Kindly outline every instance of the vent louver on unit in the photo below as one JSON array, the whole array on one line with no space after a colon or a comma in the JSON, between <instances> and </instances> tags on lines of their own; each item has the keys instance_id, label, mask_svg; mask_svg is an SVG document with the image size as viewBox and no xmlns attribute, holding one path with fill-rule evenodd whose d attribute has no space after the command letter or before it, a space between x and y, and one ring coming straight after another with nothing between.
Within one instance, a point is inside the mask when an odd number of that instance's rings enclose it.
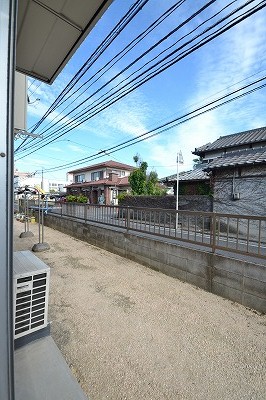
<instances>
[{"instance_id":1,"label":"vent louver on unit","mask_svg":"<svg viewBox=\"0 0 266 400\"><path fill-rule=\"evenodd\" d=\"M14 335L15 339L33 332L47 326L48 308L48 301L50 274L50 268L33 254L29 251L20 251L14 253L13 293L14 297Z\"/></svg>"}]
</instances>

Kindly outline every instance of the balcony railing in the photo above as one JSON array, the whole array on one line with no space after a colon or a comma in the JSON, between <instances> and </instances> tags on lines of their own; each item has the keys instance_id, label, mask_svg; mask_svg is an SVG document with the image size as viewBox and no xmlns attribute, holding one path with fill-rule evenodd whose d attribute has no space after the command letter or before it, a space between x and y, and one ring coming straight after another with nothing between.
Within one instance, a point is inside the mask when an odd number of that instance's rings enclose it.
<instances>
[{"instance_id":1,"label":"balcony railing","mask_svg":"<svg viewBox=\"0 0 266 400\"><path fill-rule=\"evenodd\" d=\"M206 212L166 210L164 209L154 209L133 207L105 206L70 203L62 203L48 212L54 214L66 217L73 218L87 222L95 222L102 224L118 227L127 231L135 231L190 243L210 248L215 253L218 249L226 251L264 258L266 258L266 217L257 216L237 215Z\"/></svg>"}]
</instances>

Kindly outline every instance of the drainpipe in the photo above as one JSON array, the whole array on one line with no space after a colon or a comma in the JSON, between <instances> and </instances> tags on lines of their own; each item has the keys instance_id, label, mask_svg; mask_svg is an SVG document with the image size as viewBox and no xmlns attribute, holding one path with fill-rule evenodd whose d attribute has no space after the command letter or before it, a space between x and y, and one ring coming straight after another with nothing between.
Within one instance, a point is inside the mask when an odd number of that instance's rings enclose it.
<instances>
[{"instance_id":1,"label":"drainpipe","mask_svg":"<svg viewBox=\"0 0 266 400\"><path fill-rule=\"evenodd\" d=\"M14 340L13 333L13 196L14 172L13 168L14 160L13 152L14 128L14 83L15 61L16 28L17 10L17 0L1 0L0 5L0 69L1 73L0 88L0 157L0 202L1 206L0 211L0 280L0 375L0 399L9 400L14 400L14 349L13 344Z\"/></svg>"}]
</instances>

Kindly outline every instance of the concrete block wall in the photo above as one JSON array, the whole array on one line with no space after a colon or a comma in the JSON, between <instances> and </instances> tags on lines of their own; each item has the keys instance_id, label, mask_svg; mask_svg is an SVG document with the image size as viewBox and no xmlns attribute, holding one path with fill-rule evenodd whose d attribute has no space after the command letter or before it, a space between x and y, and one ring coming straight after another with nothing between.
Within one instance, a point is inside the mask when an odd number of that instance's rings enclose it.
<instances>
[{"instance_id":1,"label":"concrete block wall","mask_svg":"<svg viewBox=\"0 0 266 400\"><path fill-rule=\"evenodd\" d=\"M188 247L181 243L172 243L152 237L131 232L126 232L122 229L102 226L98 224L87 224L71 219L48 214L45 218L45 224L64 233L140 263L146 266L193 285L261 312L266 313L266 266L220 255L209 252Z\"/></svg>"},{"instance_id":2,"label":"concrete block wall","mask_svg":"<svg viewBox=\"0 0 266 400\"><path fill-rule=\"evenodd\" d=\"M119 201L119 206L125 206L147 208L154 208L171 209L176 210L176 196L170 195L165 196L126 196L123 200ZM206 195L179 195L179 209L181 210L198 211L211 212L213 207L212 203L213 201L211 197Z\"/></svg>"}]
</instances>

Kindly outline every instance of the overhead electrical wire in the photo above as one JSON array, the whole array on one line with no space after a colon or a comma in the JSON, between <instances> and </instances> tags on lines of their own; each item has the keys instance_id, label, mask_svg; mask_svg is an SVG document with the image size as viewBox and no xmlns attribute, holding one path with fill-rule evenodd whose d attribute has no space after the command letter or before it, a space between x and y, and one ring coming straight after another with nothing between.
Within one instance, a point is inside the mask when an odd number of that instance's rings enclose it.
<instances>
[{"instance_id":1,"label":"overhead electrical wire","mask_svg":"<svg viewBox=\"0 0 266 400\"><path fill-rule=\"evenodd\" d=\"M70 92L70 89L67 88L68 84L58 97L53 103L42 118L38 123L40 122L39 126L45 118L68 99L71 97L85 84L92 79L107 66L117 57L123 52L123 58L128 52L132 48L157 26L167 17L172 14L172 12L176 9L187 0L180 0L171 7L143 32L139 36L133 40L119 53L115 56L99 70L88 80L76 90L66 98L63 98L69 93L63 93L66 89ZM26 140L24 140L16 150L17 151L22 148ZM93 57L91 56L83 65L80 69L81 70L86 66L88 61ZM58 117L58 115L50 121L43 129L50 125L52 121ZM27 137L27 143L30 143L35 140L31 138L29 140ZM76 82L73 86L80 80L81 76L79 76L76 81ZM98 58L97 56L90 65L91 66ZM67 109L73 102L66 107ZM60 115L65 109L58 114ZM129 49L126 49L131 46L133 46ZM35 127L38 125L36 124L33 126ZM116 61L118 61L122 58L120 58ZM72 79L70 83L74 80ZM106 72L112 67L107 70Z\"/></svg>"},{"instance_id":2,"label":"overhead electrical wire","mask_svg":"<svg viewBox=\"0 0 266 400\"><path fill-rule=\"evenodd\" d=\"M197 16L212 4L216 2L218 0L211 0L207 3L196 12L194 13L188 18L180 24L178 26L165 36L152 46L140 56L129 64L129 65L113 77L113 78L103 85L93 93L85 100L72 110L65 116L54 124L55 125L62 121L62 119L64 119L78 108L80 107L92 97L109 84L133 65L138 61L145 56L156 47L160 44L167 39L190 21ZM43 135L44 130L38 133ZM254 0L249 0L252 1L256 1ZM50 129L52 128L48 128L48 130Z\"/></svg>"},{"instance_id":3,"label":"overhead electrical wire","mask_svg":"<svg viewBox=\"0 0 266 400\"><path fill-rule=\"evenodd\" d=\"M148 74L143 80L138 82L133 88L129 88L129 90L116 98L111 100L103 107L99 102L94 108L100 105L102 108L97 110L92 114L88 117L88 113L92 110L87 110L78 115L78 117L85 117L73 126L74 121L71 121L61 128L61 132L65 128L66 130L62 134L58 135L58 130L56 131L57 137L49 142L44 145L46 145L56 140L60 137L76 127L109 106L123 97L144 83L148 80L155 76L163 70L169 67L169 61L168 64L166 63L158 70ZM258 6L237 17L232 21L232 20L221 28L203 39L201 42L197 43L195 48L190 48L184 52L176 59L170 60L171 65L176 62L183 58L203 45L207 43L214 38L218 36L252 14L265 6L265 1L262 1ZM210 27L204 30L205 33L207 29L211 29L216 25L212 25L212 28ZM249 0L243 7L247 5L252 2ZM235 10L229 14L230 16L237 11ZM43 145L34 151L36 151L45 146ZM72 124L71 128L66 129L70 124ZM135 80L142 76L140 75L137 77L133 79ZM168 58L166 56L160 63ZM171 55L177 51L176 50L169 55ZM223 17L222 20L224 21L226 17ZM117 92L121 91L121 87ZM123 88L127 86L127 83ZM238 7L237 12L240 8ZM155 64L157 67L158 63ZM199 35L195 36L198 37ZM144 71L147 72L148 70Z\"/></svg>"},{"instance_id":4,"label":"overhead electrical wire","mask_svg":"<svg viewBox=\"0 0 266 400\"><path fill-rule=\"evenodd\" d=\"M77 72L74 76L55 100L43 116L34 126L30 128L32 134L36 130L50 113L54 111L54 110L66 95L70 91L86 72L90 67L120 34L133 18L142 10L145 5L150 0L137 0L130 8L128 12L124 15L107 36ZM27 136L17 149L18 150L29 138L29 136Z\"/></svg>"},{"instance_id":5,"label":"overhead electrical wire","mask_svg":"<svg viewBox=\"0 0 266 400\"><path fill-rule=\"evenodd\" d=\"M30 94L32 96L40 86L43 82L40 81L32 91L31 92L28 88L29 92L29 96Z\"/></svg>"},{"instance_id":6,"label":"overhead electrical wire","mask_svg":"<svg viewBox=\"0 0 266 400\"><path fill-rule=\"evenodd\" d=\"M58 113L57 116L52 119L43 129L46 130L46 128L68 108L81 96L94 84L115 65L119 61L130 51L146 37L178 8L187 0L180 0L168 9L147 28L140 34L135 38L110 60L93 75L78 87L73 93L69 94L69 96L64 98L60 103L60 105L64 104L68 100L77 93L85 86L92 81L92 83L88 86L80 93L71 102L67 104L65 108Z\"/></svg>"},{"instance_id":7,"label":"overhead electrical wire","mask_svg":"<svg viewBox=\"0 0 266 400\"><path fill-rule=\"evenodd\" d=\"M109 84L121 75L133 65L146 55L165 40L167 39L174 33L190 21L200 13L212 4L218 0L212 0L204 5L202 8L195 13L191 15L188 19L184 21L177 27L147 50L140 56L132 62L126 67L93 93L85 100L83 101L66 115L59 120L54 125L58 124L60 122L73 112L75 111L84 104L92 97ZM172 45L165 49L158 55L152 59L147 63L143 66L135 71L128 77L123 80L117 85L104 94L103 96L107 94L123 82L157 58L166 51L170 49L174 45ZM206 20L190 32L179 39L175 44L177 43L196 30L202 25L219 14L226 8L233 4L237 0L234 0L210 18ZM256 0L250 0L235 10L224 18L227 18L241 9L245 7ZM41 131L40 134L44 133L51 129L53 126L45 130ZM197 35L195 38L183 45L183 47L198 37ZM207 29L209 30L212 29L217 24L215 24ZM207 32L207 30L201 33L201 35ZM217 22L221 23L224 19ZM132 82L131 80L127 85ZM101 99L102 95L101 97L96 100ZM177 52L180 48L176 50ZM147 71L143 72L146 73ZM84 110L80 111L83 112Z\"/></svg>"},{"instance_id":8,"label":"overhead electrical wire","mask_svg":"<svg viewBox=\"0 0 266 400\"><path fill-rule=\"evenodd\" d=\"M80 113L79 116L82 115L86 114L84 112L83 110L81 115ZM50 136L54 133L51 134L47 136L49 137L46 137L46 141ZM74 121L69 122L72 124L73 124ZM61 129L61 130L65 128L64 127L62 128ZM58 130L55 132L58 133ZM76 124L75 127L77 126ZM67 125L69 125L68 123ZM231 4L232 4L232 3L231 2ZM121 90L121 89L120 88L120 90ZM88 112L88 111L87 110L87 112ZM76 113L76 115L77 115L77 114ZM82 120L82 122L83 122L83 121ZM61 136L61 135L60 134L60 136ZM51 142L51 141L50 140L50 142ZM36 144L36 146L37 146L37 145Z\"/></svg>"},{"instance_id":9,"label":"overhead electrical wire","mask_svg":"<svg viewBox=\"0 0 266 400\"><path fill-rule=\"evenodd\" d=\"M208 6L206 5L210 5L210 2L206 4L203 8L199 10L187 19L187 20L182 23L183 26L187 21L188 20L190 20L197 15L204 9ZM59 121L57 121L57 123L59 122L70 114L72 111L69 113ZM52 134L48 135L45 139L47 140L53 133L52 131ZM194 31L199 27L195 28L192 32ZM211 4L212 3L214 2L212 1L216 1L216 0L212 0ZM38 144L35 144L35 146L38 146ZM178 28L175 28L175 32L177 29ZM83 104L84 102L79 105L79 106ZM17 152L19 149L18 147ZM115 79L117 77L116 75ZM84 111L81 112L84 113ZM251 0L253 1L255 0ZM231 2L230 4L232 4ZM202 25L201 23L200 25ZM62 127L61 129L63 129ZM58 132L57 130L56 132ZM24 148L25 150L25 147Z\"/></svg>"},{"instance_id":10,"label":"overhead electrical wire","mask_svg":"<svg viewBox=\"0 0 266 400\"><path fill-rule=\"evenodd\" d=\"M173 46L173 44L166 49L164 50L158 55L149 61L144 64L145 65L140 68L139 68L112 88L97 99L84 109L78 113L74 115L74 117L78 117L86 115L91 109L92 108L88 109L90 107L96 102L120 85L124 82L126 81L137 72L139 72L142 68L146 66L152 61L156 59L160 55ZM88 98L81 103L73 110L66 115L66 117L71 114L72 111L74 111L82 105L90 98L98 92L113 80L115 80L121 73L125 72L125 70L129 68L127 67L114 77L108 82L95 92ZM131 83L136 80L143 75L148 72L150 72L151 68L155 68L154 67L153 65L152 67L150 67L140 75L139 75L121 88L117 90L115 94L122 90L123 89ZM200 35L198 35L192 39L188 42L187 42L177 49L174 51L176 52L184 47L191 42L196 39L208 30L204 30ZM181 40L192 32L194 32L200 26L206 22L205 20L203 23L202 23L192 31L184 36L176 42L175 43L179 42ZM107 97L95 106L93 108L97 107L99 105L104 101L108 99ZM167 58L169 57L169 55L166 57L158 63L154 64L156 66ZM145 83L145 82L150 79L142 78L146 80L143 82L142 80L141 84ZM47 138L51 136L54 132L58 133L58 130L55 131L51 133ZM181 54L189 55L185 53L188 51L187 50L183 52ZM57 123L62 121L65 117L61 118ZM213 28L213 26L212 26L207 29L209 30ZM120 96L118 100L123 97L125 96ZM69 123L72 123L76 120L74 120ZM61 130L65 128L63 127L62 126ZM184 57L181 58L177 60L178 61ZM134 87L133 89L134 91L136 87ZM212 17L207 20L207 21L211 19ZM170 54L171 56L174 52ZM139 83L137 87L141 86L139 85ZM249 0L252 1L256 1L254 0ZM128 94L129 92L125 93ZM91 115L94 116L95 114ZM160 70L159 73L161 72ZM132 91L131 89L130 92ZM45 132L40 132L43 133Z\"/></svg>"},{"instance_id":11,"label":"overhead electrical wire","mask_svg":"<svg viewBox=\"0 0 266 400\"><path fill-rule=\"evenodd\" d=\"M89 58L82 66L68 84L63 90L41 119L34 127L31 132L34 132L46 117L55 107L65 96L69 90L73 88L76 83L87 71L90 67L99 57L110 45L114 40L124 29L135 16L142 10L145 5L150 0L138 0L131 6L129 10L120 20L112 30L107 36L101 43Z\"/></svg>"},{"instance_id":12,"label":"overhead electrical wire","mask_svg":"<svg viewBox=\"0 0 266 400\"><path fill-rule=\"evenodd\" d=\"M86 114L87 113L89 112L87 111L83 111L77 116L82 116ZM68 124L73 124L74 122L75 121L70 121L66 126L70 125ZM116 101L123 97L125 96L120 96ZM81 124L77 124L73 127L76 127ZM63 127L59 129L61 129L61 130L65 128L66 127ZM130 91L125 94L127 94L132 91L132 89ZM51 134L45 139L47 140ZM80 122L82 123L85 121L83 120ZM58 133L58 130L56 130L56 133ZM146 80L148 78L145 78L145 82ZM113 100L112 103L110 104L113 104ZM93 116L96 114L91 115ZM60 137L63 135L58 136ZM135 88L133 88L134 91ZM94 109L95 107L95 106L93 107ZM50 140L49 144L51 142ZM95 105L97 106L99 105ZM139 84L138 85L139 87ZM87 121L87 118L86 119Z\"/></svg>"},{"instance_id":13,"label":"overhead electrical wire","mask_svg":"<svg viewBox=\"0 0 266 400\"><path fill-rule=\"evenodd\" d=\"M217 105L201 112L188 118L181 121L169 127L167 127L158 132L156 132L147 137L140 138L140 139L135 141L135 142L124 145L123 147L112 150L103 150L99 153L103 153L101 154L94 154L96 155L90 157L89 161L93 161L100 158L104 156L108 153L108 155L109 155L115 152L119 151L136 144L143 141L150 139L162 133L170 130L195 118L229 103L243 97L256 91L266 87L266 84L264 84L247 92L239 95L235 97ZM46 169L46 172L53 171L58 171L66 168L65 164L64 166L59 166L52 169ZM81 165L79 164L84 163L84 161L80 162L75 161L71 166L72 167L76 165Z\"/></svg>"},{"instance_id":14,"label":"overhead electrical wire","mask_svg":"<svg viewBox=\"0 0 266 400\"><path fill-rule=\"evenodd\" d=\"M32 85L33 85L36 80L37 79L33 79L33 80L30 84L28 88L28 91Z\"/></svg>"},{"instance_id":15,"label":"overhead electrical wire","mask_svg":"<svg viewBox=\"0 0 266 400\"><path fill-rule=\"evenodd\" d=\"M209 112L222 106L236 100L253 93L256 91L266 87L266 83L256 87L250 88L253 86L266 80L266 76L265 76L257 80L233 91L196 109L185 114L155 128L135 137L121 143L117 145L104 150L99 151L99 152L75 161L54 167L46 169L47 172L52 171L59 170L75 166L88 161L92 161L101 157L105 156L106 153L111 154L114 152L119 151L133 145L156 136L190 120L200 116L207 112ZM250 89L245 92L239 94L233 97L228 99L228 98L246 89ZM227 100L220 102L225 99Z\"/></svg>"},{"instance_id":16,"label":"overhead electrical wire","mask_svg":"<svg viewBox=\"0 0 266 400\"><path fill-rule=\"evenodd\" d=\"M196 102L197 103L190 104L190 106L186 106L184 109L184 111L187 109L198 106L198 105L203 103L203 101L207 101L209 99L213 98L221 93L225 92L234 87L238 84L245 82L259 74L264 73L266 70L266 69L262 69L262 70L256 72L240 80L229 85L225 88L218 91L210 95L209 95L201 100ZM173 118L177 113L175 113L170 116L164 117L161 121L161 123L170 119L168 118ZM255 81L250 84L256 83L258 81ZM132 135L130 135L129 138L132 138ZM259 78L259 80L261 79L265 79L263 78Z\"/></svg>"}]
</instances>

